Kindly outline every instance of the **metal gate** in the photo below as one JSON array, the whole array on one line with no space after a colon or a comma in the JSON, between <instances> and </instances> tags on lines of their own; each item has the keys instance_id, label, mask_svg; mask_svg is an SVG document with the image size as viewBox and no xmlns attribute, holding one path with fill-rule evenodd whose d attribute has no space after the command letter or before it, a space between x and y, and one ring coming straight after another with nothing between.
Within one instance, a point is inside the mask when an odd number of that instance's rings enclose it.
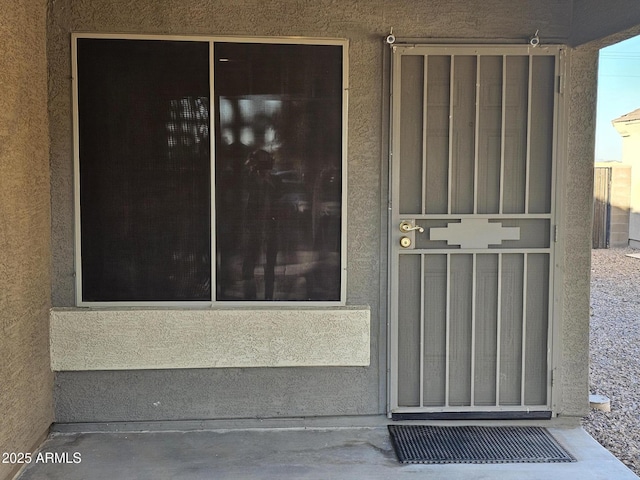
<instances>
[{"instance_id":1,"label":"metal gate","mask_svg":"<svg viewBox=\"0 0 640 480\"><path fill-rule=\"evenodd\" d=\"M592 239L592 248L597 249L609 248L610 232L611 196L611 187L612 169L609 167L598 167L594 169L594 197L593 216Z\"/></svg>"},{"instance_id":2,"label":"metal gate","mask_svg":"<svg viewBox=\"0 0 640 480\"><path fill-rule=\"evenodd\" d=\"M390 414L401 419L438 413L448 419L458 415L476 416L481 412L501 416L549 416L551 411L553 254L555 241L556 121L561 93L560 48L438 46L393 45L390 249Z\"/></svg>"}]
</instances>

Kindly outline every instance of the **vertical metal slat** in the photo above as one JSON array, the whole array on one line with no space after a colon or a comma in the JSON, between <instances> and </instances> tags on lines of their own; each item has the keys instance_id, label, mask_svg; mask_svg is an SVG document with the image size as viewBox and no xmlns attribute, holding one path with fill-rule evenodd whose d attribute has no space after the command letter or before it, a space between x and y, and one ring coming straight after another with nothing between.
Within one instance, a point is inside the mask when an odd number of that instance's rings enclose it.
<instances>
[{"instance_id":1,"label":"vertical metal slat","mask_svg":"<svg viewBox=\"0 0 640 480\"><path fill-rule=\"evenodd\" d=\"M526 151L525 185L525 204L524 213L529 213L530 180L531 147L531 133L532 111L532 93L533 71L533 56L529 54L528 88L527 109L527 128Z\"/></svg>"},{"instance_id":2,"label":"vertical metal slat","mask_svg":"<svg viewBox=\"0 0 640 480\"><path fill-rule=\"evenodd\" d=\"M421 210L424 215L426 213L427 155L427 123L428 115L427 111L428 101L428 55L423 55L423 104L422 153L422 187ZM421 275L420 282L421 286L420 293L420 369L420 406L424 408L424 364L425 352L424 348L425 330L425 266L426 258L424 254L421 254Z\"/></svg>"},{"instance_id":3,"label":"vertical metal slat","mask_svg":"<svg viewBox=\"0 0 640 480\"><path fill-rule=\"evenodd\" d=\"M421 208L422 214L426 214L426 205L427 165L427 127L428 115L427 111L428 103L428 55L424 55L423 58L424 65L423 66L423 123L422 142L422 189Z\"/></svg>"},{"instance_id":4,"label":"vertical metal slat","mask_svg":"<svg viewBox=\"0 0 640 480\"><path fill-rule=\"evenodd\" d=\"M446 307L445 324L446 322L445 333L445 406L449 407L450 389L450 341L451 319L451 254L447 253L446 255L447 259L446 272Z\"/></svg>"},{"instance_id":5,"label":"vertical metal slat","mask_svg":"<svg viewBox=\"0 0 640 480\"><path fill-rule=\"evenodd\" d=\"M525 406L526 366L526 345L527 313L527 301L528 279L528 254L524 252L523 257L523 295L522 326L521 371L521 405Z\"/></svg>"},{"instance_id":6,"label":"vertical metal slat","mask_svg":"<svg viewBox=\"0 0 640 480\"><path fill-rule=\"evenodd\" d=\"M502 315L501 317L502 309L502 266L503 254L498 252L497 282L497 301L496 324L496 334L497 338L496 347L496 406L500 406L500 382L501 360L501 327Z\"/></svg>"},{"instance_id":7,"label":"vertical metal slat","mask_svg":"<svg viewBox=\"0 0 640 480\"><path fill-rule=\"evenodd\" d=\"M424 366L425 350L424 342L425 334L425 263L426 255L421 253L420 258L420 271L421 275L420 282L420 353L420 379L419 383L420 387L420 407L424 407L424 372L425 364Z\"/></svg>"},{"instance_id":8,"label":"vertical metal slat","mask_svg":"<svg viewBox=\"0 0 640 480\"><path fill-rule=\"evenodd\" d=\"M471 406L475 406L475 367L476 339L476 302L477 280L477 253L472 253L472 287L471 320L471 354L470 383L471 381L470 390L470 402Z\"/></svg>"},{"instance_id":9,"label":"vertical metal slat","mask_svg":"<svg viewBox=\"0 0 640 480\"><path fill-rule=\"evenodd\" d=\"M449 137L448 168L448 214L452 214L452 190L453 158L453 139L454 117L454 98L455 84L454 80L455 76L455 55L450 55L450 84L449 101L450 101L449 108Z\"/></svg>"},{"instance_id":10,"label":"vertical metal slat","mask_svg":"<svg viewBox=\"0 0 640 480\"><path fill-rule=\"evenodd\" d=\"M480 93L481 89L480 80L481 66L480 55L476 55L476 71L475 116L475 127L474 150L474 169L473 192L473 213L478 214L478 194L479 154L479 144L480 122L480 104L481 98Z\"/></svg>"},{"instance_id":11,"label":"vertical metal slat","mask_svg":"<svg viewBox=\"0 0 640 480\"><path fill-rule=\"evenodd\" d=\"M506 134L506 106L507 84L507 56L503 54L502 69L502 94L501 117L501 147L500 170L499 201L499 213L502 214L504 210L504 180L505 158Z\"/></svg>"},{"instance_id":12,"label":"vertical metal slat","mask_svg":"<svg viewBox=\"0 0 640 480\"><path fill-rule=\"evenodd\" d=\"M427 120L428 116L427 112L428 100L428 57L426 54L423 58L423 117L422 140L422 187L421 210L424 215L426 212L426 190L427 178L426 174L427 168ZM425 327L425 264L426 258L424 254L421 254L421 275L420 282L421 286L420 311L420 400L420 406L424 408L424 361L425 353L424 349Z\"/></svg>"}]
</instances>

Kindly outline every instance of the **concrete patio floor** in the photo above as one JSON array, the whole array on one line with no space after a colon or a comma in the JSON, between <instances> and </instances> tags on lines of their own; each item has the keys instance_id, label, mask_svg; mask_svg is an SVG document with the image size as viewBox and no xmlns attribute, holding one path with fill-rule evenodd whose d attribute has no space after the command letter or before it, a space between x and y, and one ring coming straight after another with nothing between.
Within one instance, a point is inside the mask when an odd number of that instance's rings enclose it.
<instances>
[{"instance_id":1,"label":"concrete patio floor","mask_svg":"<svg viewBox=\"0 0 640 480\"><path fill-rule=\"evenodd\" d=\"M549 428L550 433L578 460L574 463L453 465L403 465L397 461L385 425L352 428L316 427L255 428L147 432L107 431L80 432L82 425L58 428L41 446L42 459L56 460L55 453L59 463L32 462L17 478L21 480L150 480L169 479L173 480L304 479L413 479L456 480L460 479L517 480L593 480L638 479L636 475L596 442L581 428Z\"/></svg>"}]
</instances>

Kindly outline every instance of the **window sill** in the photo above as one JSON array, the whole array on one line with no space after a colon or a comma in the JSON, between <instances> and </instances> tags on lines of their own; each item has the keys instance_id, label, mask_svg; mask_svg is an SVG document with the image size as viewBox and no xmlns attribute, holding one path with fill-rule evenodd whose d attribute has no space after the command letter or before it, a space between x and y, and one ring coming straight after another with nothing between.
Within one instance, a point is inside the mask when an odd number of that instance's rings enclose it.
<instances>
[{"instance_id":1,"label":"window sill","mask_svg":"<svg viewBox=\"0 0 640 480\"><path fill-rule=\"evenodd\" d=\"M95 309L77 308L51 309L50 318L51 368L56 371L166 369L252 367L368 366L370 361L370 312L368 307L350 307L266 309L218 309L196 310L172 309Z\"/></svg>"}]
</instances>

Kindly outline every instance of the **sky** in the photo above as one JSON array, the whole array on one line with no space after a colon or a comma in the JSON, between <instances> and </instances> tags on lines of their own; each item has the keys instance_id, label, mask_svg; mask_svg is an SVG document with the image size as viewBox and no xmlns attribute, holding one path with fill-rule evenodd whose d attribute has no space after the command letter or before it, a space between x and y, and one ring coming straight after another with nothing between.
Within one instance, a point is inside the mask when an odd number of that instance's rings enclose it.
<instances>
[{"instance_id":1,"label":"sky","mask_svg":"<svg viewBox=\"0 0 640 480\"><path fill-rule=\"evenodd\" d=\"M621 161L622 139L611 123L612 120L632 111L640 108L640 36L638 36L605 48L600 51L598 79L598 87L595 158L596 161Z\"/></svg>"}]
</instances>

